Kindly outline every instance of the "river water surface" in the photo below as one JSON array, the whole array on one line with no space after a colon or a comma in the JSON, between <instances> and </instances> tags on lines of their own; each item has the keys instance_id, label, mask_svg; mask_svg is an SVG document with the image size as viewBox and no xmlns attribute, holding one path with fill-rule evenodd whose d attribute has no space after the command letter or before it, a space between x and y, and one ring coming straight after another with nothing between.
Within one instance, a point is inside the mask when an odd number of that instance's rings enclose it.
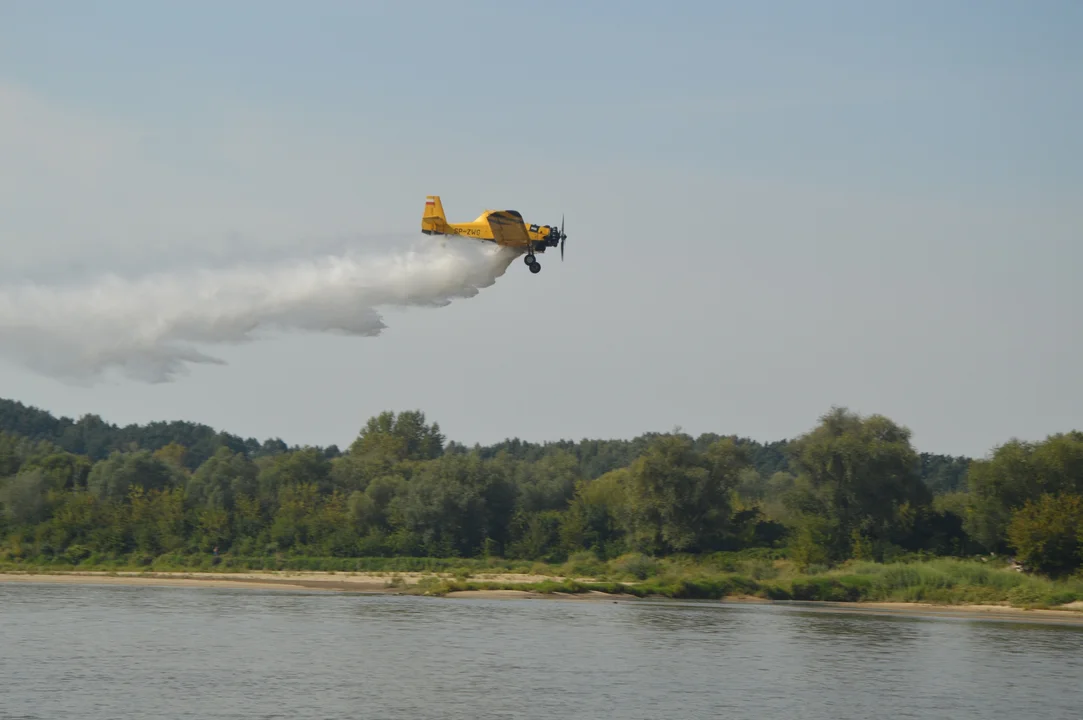
<instances>
[{"instance_id":1,"label":"river water surface","mask_svg":"<svg viewBox=\"0 0 1083 720\"><path fill-rule=\"evenodd\" d=\"M103 720L137 718L442 719L677 719L682 718L829 719L903 718L1077 720L1083 716L1083 627L964 618L880 616L782 606L553 600L449 599L253 590L0 583L0 718Z\"/></svg>"}]
</instances>

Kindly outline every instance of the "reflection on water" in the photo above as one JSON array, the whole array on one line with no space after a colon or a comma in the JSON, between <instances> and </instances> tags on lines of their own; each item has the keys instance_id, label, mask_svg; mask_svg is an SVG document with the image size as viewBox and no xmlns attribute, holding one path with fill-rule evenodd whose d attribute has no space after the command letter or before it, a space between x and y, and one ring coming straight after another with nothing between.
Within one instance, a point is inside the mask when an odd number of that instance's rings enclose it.
<instances>
[{"instance_id":1,"label":"reflection on water","mask_svg":"<svg viewBox=\"0 0 1083 720\"><path fill-rule=\"evenodd\" d=\"M736 624L741 624L744 619L731 606L721 610L717 604L696 603L634 602L626 605L628 618L633 624L640 625L654 633L693 631L704 636L724 631ZM680 612L673 612L678 607L682 608Z\"/></svg>"},{"instance_id":2,"label":"reflection on water","mask_svg":"<svg viewBox=\"0 0 1083 720\"><path fill-rule=\"evenodd\" d=\"M471 718L832 718L1076 718L1083 701L1083 631L1079 627L1019 624L952 618L879 616L812 611L798 607L696 603L482 600L364 596L269 590L0 584L0 717L105 719L138 718Z\"/></svg>"},{"instance_id":3,"label":"reflection on water","mask_svg":"<svg viewBox=\"0 0 1083 720\"><path fill-rule=\"evenodd\" d=\"M1056 628L1036 623L997 623L987 625L984 632L971 634L966 638L974 644L973 648L975 652L989 652L1029 656L1036 649L1042 653L1067 654L1070 658L1072 653L1078 650L1083 642L1083 625L1068 625Z\"/></svg>"}]
</instances>

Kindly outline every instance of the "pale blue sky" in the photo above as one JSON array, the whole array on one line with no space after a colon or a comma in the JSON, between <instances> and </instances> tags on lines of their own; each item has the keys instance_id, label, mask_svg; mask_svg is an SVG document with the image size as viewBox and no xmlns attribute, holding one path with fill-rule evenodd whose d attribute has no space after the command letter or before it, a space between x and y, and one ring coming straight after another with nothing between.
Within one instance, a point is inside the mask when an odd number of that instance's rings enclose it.
<instances>
[{"instance_id":1,"label":"pale blue sky","mask_svg":"<svg viewBox=\"0 0 1083 720\"><path fill-rule=\"evenodd\" d=\"M301 257L323 243L416 236L425 194L440 194L451 219L472 219L484 208L512 207L543 224L567 216L567 261L547 254L537 277L516 262L494 287L445 308L386 312L389 329L378 339L291 335L214 352L230 361L162 386L119 381L90 388L71 387L10 364L0 365L0 395L73 416L94 411L117 423L187 418L258 438L277 435L291 443L348 444L367 417L386 409L420 408L460 442L622 436L674 427L777 439L806 431L834 403L908 424L920 450L979 455L1005 440L1083 427L1083 296L1077 279L1083 263L1083 3L1075 2L395 2L22 2L0 3L0 278L58 281L108 267L134 271L288 251Z\"/></svg>"}]
</instances>

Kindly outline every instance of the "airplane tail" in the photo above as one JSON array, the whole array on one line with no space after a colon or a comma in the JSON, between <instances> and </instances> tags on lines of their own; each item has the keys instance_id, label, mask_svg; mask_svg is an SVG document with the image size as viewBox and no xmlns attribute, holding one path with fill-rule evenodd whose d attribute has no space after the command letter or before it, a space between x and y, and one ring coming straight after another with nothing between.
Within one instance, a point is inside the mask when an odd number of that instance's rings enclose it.
<instances>
[{"instance_id":1,"label":"airplane tail","mask_svg":"<svg viewBox=\"0 0 1083 720\"><path fill-rule=\"evenodd\" d=\"M427 196L422 221L422 232L426 234L444 234L447 223L441 201L439 196Z\"/></svg>"}]
</instances>

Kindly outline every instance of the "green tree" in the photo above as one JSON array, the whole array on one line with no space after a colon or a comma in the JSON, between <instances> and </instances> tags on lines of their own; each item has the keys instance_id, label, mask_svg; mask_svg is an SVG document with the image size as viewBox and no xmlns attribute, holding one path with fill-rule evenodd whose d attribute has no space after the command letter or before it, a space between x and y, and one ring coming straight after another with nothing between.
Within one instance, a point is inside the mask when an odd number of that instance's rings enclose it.
<instances>
[{"instance_id":1,"label":"green tree","mask_svg":"<svg viewBox=\"0 0 1083 720\"><path fill-rule=\"evenodd\" d=\"M584 480L578 483L576 491L563 518L560 533L562 543L566 551L591 550L599 557L608 558L617 557L625 551L625 533L629 523L627 487L629 472L626 468L609 472L593 480Z\"/></svg>"},{"instance_id":2,"label":"green tree","mask_svg":"<svg viewBox=\"0 0 1083 720\"><path fill-rule=\"evenodd\" d=\"M818 530L818 534L827 544L825 548L830 558L840 560L851 556L851 540L856 535L884 542L888 540L904 520L908 509L929 507L933 498L920 478L918 457L910 442L910 430L881 415L861 416L842 408L834 408L823 416L818 426L792 443L793 463L807 483L804 487L805 498L797 504L802 511L820 513L826 522Z\"/></svg>"},{"instance_id":3,"label":"green tree","mask_svg":"<svg viewBox=\"0 0 1083 720\"><path fill-rule=\"evenodd\" d=\"M224 509L213 507L204 507L196 511L195 545L203 552L210 552L216 547L227 549L231 541L230 514Z\"/></svg>"},{"instance_id":4,"label":"green tree","mask_svg":"<svg viewBox=\"0 0 1083 720\"><path fill-rule=\"evenodd\" d=\"M285 488L300 485L311 485L320 493L330 493L332 489L330 478L331 462L319 448L306 447L258 460L260 467L257 478L260 493L266 499L273 498Z\"/></svg>"},{"instance_id":5,"label":"green tree","mask_svg":"<svg viewBox=\"0 0 1083 720\"><path fill-rule=\"evenodd\" d=\"M256 542L264 525L264 513L260 502L256 496L240 493L234 497L234 509L230 517L234 541L243 540L249 544L245 546L249 548Z\"/></svg>"},{"instance_id":6,"label":"green tree","mask_svg":"<svg viewBox=\"0 0 1083 720\"><path fill-rule=\"evenodd\" d=\"M177 468L183 471L188 469L185 463L188 453L187 447L173 441L154 451L154 457L172 465Z\"/></svg>"},{"instance_id":7,"label":"green tree","mask_svg":"<svg viewBox=\"0 0 1083 720\"><path fill-rule=\"evenodd\" d=\"M92 461L85 456L77 455L60 450L49 442L41 451L28 458L22 466L22 470L39 469L49 478L51 487L68 490L85 487L87 478L93 465Z\"/></svg>"},{"instance_id":8,"label":"green tree","mask_svg":"<svg viewBox=\"0 0 1083 720\"><path fill-rule=\"evenodd\" d=\"M49 509L47 494L52 484L49 477L39 467L18 473L12 478L0 481L0 506L6 519L13 525L34 525L43 521L48 517Z\"/></svg>"},{"instance_id":9,"label":"green tree","mask_svg":"<svg viewBox=\"0 0 1083 720\"><path fill-rule=\"evenodd\" d=\"M314 483L302 482L282 486L279 492L277 509L274 515L270 531L271 540L281 549L297 548L302 549L312 540L312 527L315 513L319 505L319 491Z\"/></svg>"},{"instance_id":10,"label":"green tree","mask_svg":"<svg viewBox=\"0 0 1083 720\"><path fill-rule=\"evenodd\" d=\"M241 453L236 453L225 447L221 447L194 472L187 482L187 499L190 506L196 508L218 509L232 511L239 495L254 496L258 490L257 478L259 471L255 464Z\"/></svg>"},{"instance_id":11,"label":"green tree","mask_svg":"<svg viewBox=\"0 0 1083 720\"><path fill-rule=\"evenodd\" d=\"M805 515L798 521L790 540L790 557L802 572L807 572L812 566L829 562L828 548L832 547L838 532L836 525L826 518L814 515Z\"/></svg>"},{"instance_id":12,"label":"green tree","mask_svg":"<svg viewBox=\"0 0 1083 720\"><path fill-rule=\"evenodd\" d=\"M731 515L730 495L746 462L743 451L729 438L717 441L704 452L697 452L690 437L682 435L668 435L656 439L647 451L630 465L627 492L631 537L637 547L648 553L683 552L699 552L719 548L724 540Z\"/></svg>"},{"instance_id":13,"label":"green tree","mask_svg":"<svg viewBox=\"0 0 1083 720\"><path fill-rule=\"evenodd\" d=\"M156 488L148 490L137 484L131 484L129 493L130 523L132 536L137 550L153 554L177 550L183 546L188 535L183 504L183 488Z\"/></svg>"},{"instance_id":14,"label":"green tree","mask_svg":"<svg viewBox=\"0 0 1083 720\"><path fill-rule=\"evenodd\" d=\"M554 510L547 510L535 512L528 512L520 510L511 518L510 539L507 554L511 558L535 559L553 562L561 560L564 555L560 547L561 513Z\"/></svg>"},{"instance_id":15,"label":"green tree","mask_svg":"<svg viewBox=\"0 0 1083 720\"><path fill-rule=\"evenodd\" d=\"M87 476L87 488L96 497L106 500L122 500L128 497L132 488L139 487L148 490L164 490L183 484L183 475L173 466L154 456L149 451L137 451L129 453L114 452L106 459L95 464Z\"/></svg>"},{"instance_id":16,"label":"green tree","mask_svg":"<svg viewBox=\"0 0 1083 720\"><path fill-rule=\"evenodd\" d=\"M1027 500L1022 507L1014 512L1008 527L1008 538L1011 545L1016 549L1018 561L1026 567L1051 575L1065 575L1073 572L1083 565L1083 496L1075 494L1056 494L1044 493L1036 500Z\"/></svg>"},{"instance_id":17,"label":"green tree","mask_svg":"<svg viewBox=\"0 0 1083 720\"><path fill-rule=\"evenodd\" d=\"M25 461L32 455L37 444L24 437L18 435L0 432L0 478L16 474L22 467Z\"/></svg>"},{"instance_id":18,"label":"green tree","mask_svg":"<svg viewBox=\"0 0 1083 720\"><path fill-rule=\"evenodd\" d=\"M395 497L402 492L407 483L403 476L385 475L376 478L368 484L364 491L356 490L349 495L348 506L352 522L363 531L385 533L391 530L390 506Z\"/></svg>"},{"instance_id":19,"label":"green tree","mask_svg":"<svg viewBox=\"0 0 1083 720\"><path fill-rule=\"evenodd\" d=\"M970 504L967 515L966 530L989 551L1006 552L1009 545L1007 530L1013 514L1029 501L1037 501L1042 494L1083 494L1083 432L1075 431L1047 436L1042 442L1027 442L1015 439L996 447L991 456L972 463L968 474Z\"/></svg>"},{"instance_id":20,"label":"green tree","mask_svg":"<svg viewBox=\"0 0 1083 720\"><path fill-rule=\"evenodd\" d=\"M573 454L563 450L558 450L544 455L534 462L509 460L504 464L517 488L517 506L527 513L549 510L564 510L575 492L577 482L580 478L578 463ZM505 461L505 456L501 455L497 457L497 462Z\"/></svg>"},{"instance_id":21,"label":"green tree","mask_svg":"<svg viewBox=\"0 0 1083 720\"><path fill-rule=\"evenodd\" d=\"M398 460L429 460L442 456L445 439L437 423L427 424L424 413L416 410L402 412L398 414L388 411L369 419L349 449L350 453L360 455L375 453L392 457Z\"/></svg>"},{"instance_id":22,"label":"green tree","mask_svg":"<svg viewBox=\"0 0 1083 720\"><path fill-rule=\"evenodd\" d=\"M507 527L509 518L499 516L509 508L495 508L488 502L504 481L494 466L475 453L465 455L449 455L425 464L393 500L389 509L394 525L416 539L424 553L433 556L453 556L468 557L478 555L491 531Z\"/></svg>"},{"instance_id":23,"label":"green tree","mask_svg":"<svg viewBox=\"0 0 1083 720\"><path fill-rule=\"evenodd\" d=\"M331 495L325 497L314 515L312 523L313 542L318 555L328 557L345 557L356 554L359 537L356 527L350 522L350 510L347 496L335 490Z\"/></svg>"}]
</instances>

